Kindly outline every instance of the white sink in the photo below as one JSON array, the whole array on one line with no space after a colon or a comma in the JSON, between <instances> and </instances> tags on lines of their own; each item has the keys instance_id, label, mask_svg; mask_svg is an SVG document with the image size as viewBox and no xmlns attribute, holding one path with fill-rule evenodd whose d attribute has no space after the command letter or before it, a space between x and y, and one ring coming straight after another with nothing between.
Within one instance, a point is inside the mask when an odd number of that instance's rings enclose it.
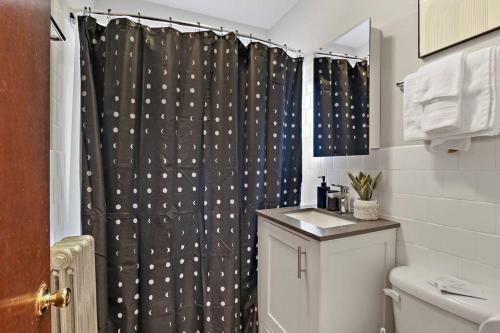
<instances>
[{"instance_id":1,"label":"white sink","mask_svg":"<svg viewBox=\"0 0 500 333\"><path fill-rule=\"evenodd\" d=\"M312 210L302 211L284 214L285 215L293 218L316 226L320 228L329 228L348 225L354 224L357 222L354 222L327 214Z\"/></svg>"}]
</instances>

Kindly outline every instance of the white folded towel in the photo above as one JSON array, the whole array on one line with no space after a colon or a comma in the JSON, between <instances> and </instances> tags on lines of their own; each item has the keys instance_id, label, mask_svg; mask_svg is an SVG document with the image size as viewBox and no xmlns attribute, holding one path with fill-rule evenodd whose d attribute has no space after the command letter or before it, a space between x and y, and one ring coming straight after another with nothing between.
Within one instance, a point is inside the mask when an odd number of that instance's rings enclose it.
<instances>
[{"instance_id":1,"label":"white folded towel","mask_svg":"<svg viewBox=\"0 0 500 333\"><path fill-rule=\"evenodd\" d=\"M413 83L418 77L417 73L410 74L405 80L405 93L407 88L406 80L409 80L409 90L404 99L404 137L406 141L421 140L433 140L440 139L433 144L430 150L445 151L449 149L459 150L468 149L471 137L496 135L500 134L500 80L500 47L491 47L476 51L464 56L464 66L462 100L462 112L459 129L447 131L435 131L427 133L422 129L422 121L425 109L417 102L420 98L410 95L422 93L421 89Z\"/></svg>"},{"instance_id":2,"label":"white folded towel","mask_svg":"<svg viewBox=\"0 0 500 333\"><path fill-rule=\"evenodd\" d=\"M422 130L427 133L440 132L446 132L460 128L464 69L464 52L459 52L452 55L431 63L420 68L417 73L418 78L416 82L420 82L419 92L415 99L423 105L423 116L421 122Z\"/></svg>"},{"instance_id":3,"label":"white folded towel","mask_svg":"<svg viewBox=\"0 0 500 333\"><path fill-rule=\"evenodd\" d=\"M481 324L479 329L479 333L496 333L500 332L500 314L490 318Z\"/></svg>"},{"instance_id":4,"label":"white folded towel","mask_svg":"<svg viewBox=\"0 0 500 333\"><path fill-rule=\"evenodd\" d=\"M495 67L494 48L488 47L471 53L466 57L464 79L463 104L463 120L467 121L461 129L461 133L469 133L477 131L490 129L490 119L492 108L492 92L495 88L495 82L494 69Z\"/></svg>"},{"instance_id":5,"label":"white folded towel","mask_svg":"<svg viewBox=\"0 0 500 333\"><path fill-rule=\"evenodd\" d=\"M405 141L417 140L421 139L423 132L421 125L421 120L423 116L423 107L416 99L416 97L421 91L418 81L419 77L418 73L413 73L406 76L404 80L404 98L403 117L404 137Z\"/></svg>"},{"instance_id":6,"label":"white folded towel","mask_svg":"<svg viewBox=\"0 0 500 333\"><path fill-rule=\"evenodd\" d=\"M464 77L464 82L468 83L464 90L464 108L463 106L464 117L470 125L470 128L483 128L482 130L470 131L463 134L453 135L446 138L436 139L431 140L430 150L436 152L443 151L456 150L465 151L469 149L471 141L471 137L480 136L487 136L498 135L500 132L500 90L500 47L482 49L473 53L466 59L466 63ZM475 114L466 111L471 109L476 110ZM489 66L487 61L488 57L490 59Z\"/></svg>"},{"instance_id":7,"label":"white folded towel","mask_svg":"<svg viewBox=\"0 0 500 333\"><path fill-rule=\"evenodd\" d=\"M439 152L462 151L466 151L470 149L471 143L471 139L469 136L468 138L448 139L434 139L430 141L429 149L434 152Z\"/></svg>"}]
</instances>

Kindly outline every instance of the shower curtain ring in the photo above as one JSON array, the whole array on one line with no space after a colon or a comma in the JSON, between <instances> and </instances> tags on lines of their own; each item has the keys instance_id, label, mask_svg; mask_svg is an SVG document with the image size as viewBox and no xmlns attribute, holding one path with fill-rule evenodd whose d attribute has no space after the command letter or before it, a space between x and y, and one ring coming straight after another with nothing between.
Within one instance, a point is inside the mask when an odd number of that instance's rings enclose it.
<instances>
[{"instance_id":1,"label":"shower curtain ring","mask_svg":"<svg viewBox=\"0 0 500 333\"><path fill-rule=\"evenodd\" d=\"M172 27L172 17L169 17L169 26Z\"/></svg>"},{"instance_id":2,"label":"shower curtain ring","mask_svg":"<svg viewBox=\"0 0 500 333\"><path fill-rule=\"evenodd\" d=\"M221 33L221 37L223 34L223 28L221 25L220 29Z\"/></svg>"},{"instance_id":3,"label":"shower curtain ring","mask_svg":"<svg viewBox=\"0 0 500 333\"><path fill-rule=\"evenodd\" d=\"M109 22L111 19L111 9L109 9L107 10L108 14L107 17Z\"/></svg>"},{"instance_id":4,"label":"shower curtain ring","mask_svg":"<svg viewBox=\"0 0 500 333\"><path fill-rule=\"evenodd\" d=\"M252 36L253 38L252 33L249 34L250 38L250 43L254 42L253 41L253 40Z\"/></svg>"},{"instance_id":5,"label":"shower curtain ring","mask_svg":"<svg viewBox=\"0 0 500 333\"><path fill-rule=\"evenodd\" d=\"M141 22L141 14L142 13L138 12L138 23L140 26Z\"/></svg>"},{"instance_id":6,"label":"shower curtain ring","mask_svg":"<svg viewBox=\"0 0 500 333\"><path fill-rule=\"evenodd\" d=\"M201 28L200 22L197 22L197 27L198 25L197 29L197 32L199 32Z\"/></svg>"}]
</instances>

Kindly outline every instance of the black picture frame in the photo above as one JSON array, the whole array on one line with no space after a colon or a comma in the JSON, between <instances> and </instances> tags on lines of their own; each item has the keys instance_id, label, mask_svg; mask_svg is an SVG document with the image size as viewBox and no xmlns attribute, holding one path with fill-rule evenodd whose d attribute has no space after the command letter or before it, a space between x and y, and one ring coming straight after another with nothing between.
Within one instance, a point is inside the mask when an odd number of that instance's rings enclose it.
<instances>
[{"instance_id":1,"label":"black picture frame","mask_svg":"<svg viewBox=\"0 0 500 333\"><path fill-rule=\"evenodd\" d=\"M420 31L421 15L420 4L422 0L417 0L418 4L418 57L421 59L431 56L435 54L454 47L459 45L470 41L488 34L496 31L500 30L500 25L498 26L470 37L464 39L438 49L422 55L421 48L420 38L421 36Z\"/></svg>"}]
</instances>

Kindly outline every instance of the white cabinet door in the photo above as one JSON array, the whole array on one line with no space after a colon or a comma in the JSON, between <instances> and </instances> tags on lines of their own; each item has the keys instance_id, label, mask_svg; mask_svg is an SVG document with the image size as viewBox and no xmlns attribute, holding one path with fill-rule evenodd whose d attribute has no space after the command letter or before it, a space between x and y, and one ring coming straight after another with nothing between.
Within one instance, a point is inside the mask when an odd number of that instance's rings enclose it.
<instances>
[{"instance_id":1,"label":"white cabinet door","mask_svg":"<svg viewBox=\"0 0 500 333\"><path fill-rule=\"evenodd\" d=\"M308 303L308 284L307 263L308 241L276 226L266 221L260 221L259 226L259 318L262 333L304 333L308 331L309 322Z\"/></svg>"}]
</instances>

